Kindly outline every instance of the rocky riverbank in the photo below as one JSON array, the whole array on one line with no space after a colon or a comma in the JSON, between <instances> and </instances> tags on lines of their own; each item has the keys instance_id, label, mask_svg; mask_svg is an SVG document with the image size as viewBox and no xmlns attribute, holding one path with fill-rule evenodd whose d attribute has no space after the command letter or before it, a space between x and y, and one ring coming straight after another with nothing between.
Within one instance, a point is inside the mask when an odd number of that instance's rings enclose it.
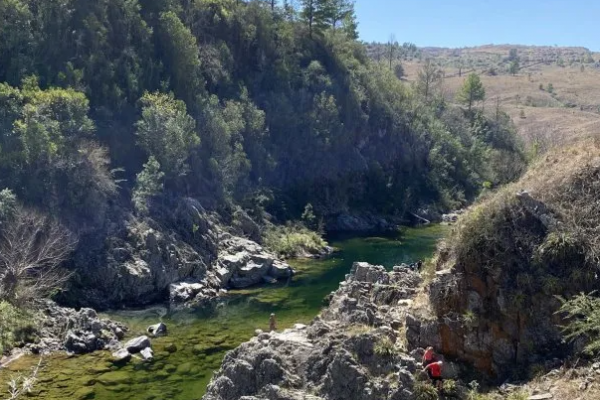
<instances>
[{"instance_id":1,"label":"rocky riverbank","mask_svg":"<svg viewBox=\"0 0 600 400\"><path fill-rule=\"evenodd\" d=\"M0 367L25 354L35 354L44 355L58 351L64 351L75 354L82 354L104 349L115 350L121 347L120 342L124 337L128 329L124 324L109 320L100 318L94 309L85 308L78 311L70 308L60 307L51 300L36 302L32 317L32 325L31 342L14 349L0 360Z\"/></svg>"},{"instance_id":2,"label":"rocky riverbank","mask_svg":"<svg viewBox=\"0 0 600 400\"><path fill-rule=\"evenodd\" d=\"M149 217L122 216L119 223L110 225L100 230L81 234L78 247L74 255L73 269L77 272L69 290L58 301L74 307L90 307L98 310L115 309L123 307L141 307L169 301L175 306L202 306L224 294L227 289L237 289L288 278L293 274L292 268L272 252L268 251L260 245L260 227L241 211L235 215L237 223L224 221L217 215L205 211L199 202L189 197L155 205ZM98 242L105 245L98 248Z\"/></svg>"},{"instance_id":3,"label":"rocky riverbank","mask_svg":"<svg viewBox=\"0 0 600 400\"><path fill-rule=\"evenodd\" d=\"M337 291L331 294L328 307L308 326L299 325L281 332L267 332L257 331L256 337L227 354L220 369L209 385L204 400L265 399L291 400L302 399L395 399L412 399L422 349L407 349L400 333L405 325L408 310L422 280L419 274L405 267L394 267L394 272L387 272L382 266L374 266L364 263L355 263L350 273ZM453 364L448 364L444 371L448 377L454 377L457 371Z\"/></svg>"}]
</instances>

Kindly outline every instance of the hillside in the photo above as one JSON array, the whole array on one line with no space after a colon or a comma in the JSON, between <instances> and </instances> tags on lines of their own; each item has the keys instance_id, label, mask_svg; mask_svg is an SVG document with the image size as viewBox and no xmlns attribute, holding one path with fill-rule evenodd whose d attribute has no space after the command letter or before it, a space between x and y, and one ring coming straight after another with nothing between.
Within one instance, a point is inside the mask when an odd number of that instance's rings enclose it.
<instances>
[{"instance_id":1,"label":"hillside","mask_svg":"<svg viewBox=\"0 0 600 400\"><path fill-rule=\"evenodd\" d=\"M467 73L474 72L480 75L486 90L487 98L483 106L488 112L493 113L497 105L511 116L517 128L518 133L530 144L534 144L543 150L597 134L600 127L600 70L599 55L583 48L539 47L504 45L457 49L425 48L419 50L421 60L414 58L406 58L401 61L406 74L405 79L409 82L415 81L423 59L430 58L442 67L445 73L446 98L453 100ZM509 73L509 54L512 49L516 49L516 54L519 59L519 70L514 76ZM553 88L551 93L547 90L550 83Z\"/></svg>"}]
</instances>

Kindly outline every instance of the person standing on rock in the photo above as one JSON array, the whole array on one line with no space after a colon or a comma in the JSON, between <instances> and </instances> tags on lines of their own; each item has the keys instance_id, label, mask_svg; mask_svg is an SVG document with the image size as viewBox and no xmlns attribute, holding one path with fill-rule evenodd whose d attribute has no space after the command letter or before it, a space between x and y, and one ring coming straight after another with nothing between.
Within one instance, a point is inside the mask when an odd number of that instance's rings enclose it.
<instances>
[{"instance_id":1,"label":"person standing on rock","mask_svg":"<svg viewBox=\"0 0 600 400\"><path fill-rule=\"evenodd\" d=\"M416 263L416 268L417 272L420 272L421 268L422 268L423 262L422 260L418 260L417 265Z\"/></svg>"},{"instance_id":2,"label":"person standing on rock","mask_svg":"<svg viewBox=\"0 0 600 400\"><path fill-rule=\"evenodd\" d=\"M275 315L276 314L272 313L269 320L270 331L275 331L277 330L276 326L276 322Z\"/></svg>"},{"instance_id":3,"label":"person standing on rock","mask_svg":"<svg viewBox=\"0 0 600 400\"><path fill-rule=\"evenodd\" d=\"M438 390L442 390L443 386L442 375L442 361L436 361L438 362L433 362L429 364L425 367L423 371L427 373L432 383Z\"/></svg>"},{"instance_id":4,"label":"person standing on rock","mask_svg":"<svg viewBox=\"0 0 600 400\"><path fill-rule=\"evenodd\" d=\"M429 346L426 350L424 354L422 359L422 363L423 367L427 367L430 364L436 361L435 353L433 347Z\"/></svg>"}]
</instances>

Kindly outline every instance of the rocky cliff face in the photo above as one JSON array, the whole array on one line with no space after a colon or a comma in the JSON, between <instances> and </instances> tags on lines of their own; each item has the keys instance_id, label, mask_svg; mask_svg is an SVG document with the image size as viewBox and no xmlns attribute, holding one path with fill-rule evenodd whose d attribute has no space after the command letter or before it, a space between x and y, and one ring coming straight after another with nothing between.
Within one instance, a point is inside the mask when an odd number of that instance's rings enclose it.
<instances>
[{"instance_id":1,"label":"rocky cliff face","mask_svg":"<svg viewBox=\"0 0 600 400\"><path fill-rule=\"evenodd\" d=\"M407 338L411 346L434 345L438 351L470 363L493 378L503 379L523 375L528 367L535 364L551 369L556 358L563 358L573 351L573 345L564 342L561 327L565 321L556 313L561 304L557 296L568 297L581 291L588 292L597 289L598 281L593 274L594 268L587 267L584 253L568 231L562 231L562 223L549 206L527 191L504 192L500 197L473 209L458 226L456 235L438 252L436 276L426 290L434 312L426 317L409 318Z\"/></svg>"},{"instance_id":2,"label":"rocky cliff face","mask_svg":"<svg viewBox=\"0 0 600 400\"><path fill-rule=\"evenodd\" d=\"M419 366L415 358L420 354L418 350L409 355L404 348L399 331L404 325L407 310L420 282L420 275L406 268L395 267L394 272L387 273L384 268L363 263L355 263L351 273L329 300L329 306L309 326L299 325L281 332L258 332L256 337L227 354L220 369L209 385L204 400L270 400L323 399L340 400L355 399L368 400L391 399L398 400L413 398L414 374Z\"/></svg>"},{"instance_id":3,"label":"rocky cliff face","mask_svg":"<svg viewBox=\"0 0 600 400\"><path fill-rule=\"evenodd\" d=\"M65 300L68 304L79 306L92 306L100 309L113 308L126 303L127 307L146 305L169 300L174 304L200 305L216 298L225 290L231 288L240 288L289 277L293 272L289 265L278 260L276 256L266 251L255 242L223 232L216 220L206 213L195 199L185 198L154 207L152 216L141 219L130 216L123 218L123 223L113 224L82 238L74 261L76 273L73 287Z\"/></svg>"}]
</instances>

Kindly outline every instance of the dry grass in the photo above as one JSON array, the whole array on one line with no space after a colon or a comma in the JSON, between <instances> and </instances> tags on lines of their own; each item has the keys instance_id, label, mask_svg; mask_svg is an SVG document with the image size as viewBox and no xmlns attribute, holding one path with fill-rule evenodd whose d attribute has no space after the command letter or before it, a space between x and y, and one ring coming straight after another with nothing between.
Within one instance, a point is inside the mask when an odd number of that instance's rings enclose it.
<instances>
[{"instance_id":1,"label":"dry grass","mask_svg":"<svg viewBox=\"0 0 600 400\"><path fill-rule=\"evenodd\" d=\"M482 105L487 112L494 112L498 101L502 110L513 118L519 134L529 143L541 143L542 150L575 142L583 138L594 137L600 134L600 69L594 68L594 64L585 64L583 73L579 62L570 66L562 67L537 63L543 56L551 51L562 51L564 59L577 58L584 50L548 48L543 52L537 48L521 48L519 54L523 58L531 58L530 62L521 62L522 66L536 64L523 69L514 77L506 72L504 64L496 67L498 75L490 76L483 71L487 68L478 67L473 70L481 76L486 92L487 101ZM476 59L483 63L488 62L493 65L506 56L511 46L484 46L477 48L459 50L460 59ZM452 66L444 67L446 75L445 84L445 96L452 101L470 69L464 67L462 77L458 77L458 69ZM421 65L420 61L403 62L407 82L413 82ZM447 52L435 59L446 65L452 62L451 53ZM553 93L540 89L540 83L546 89L550 82L554 87ZM594 54L595 59L599 59L599 54Z\"/></svg>"}]
</instances>

